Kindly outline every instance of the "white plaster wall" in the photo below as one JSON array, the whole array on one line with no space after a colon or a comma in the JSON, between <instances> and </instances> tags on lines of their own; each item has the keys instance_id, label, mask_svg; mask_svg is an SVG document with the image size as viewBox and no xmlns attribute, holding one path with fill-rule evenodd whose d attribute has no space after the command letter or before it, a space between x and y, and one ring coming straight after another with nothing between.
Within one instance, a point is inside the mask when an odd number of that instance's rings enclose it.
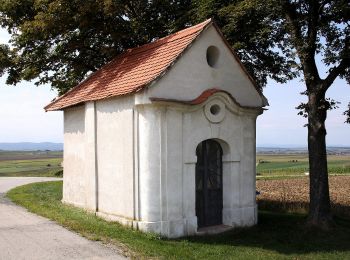
<instances>
[{"instance_id":1,"label":"white plaster wall","mask_svg":"<svg viewBox=\"0 0 350 260\"><path fill-rule=\"evenodd\" d=\"M243 106L259 107L264 106L264 102L245 73L243 71L238 63L213 26L211 26L199 36L192 46L188 49L166 74L148 89L146 94L150 97L156 97L183 100L191 100L196 98L204 91L211 88L219 88L228 92ZM212 45L218 47L220 51L220 55L218 63L218 68L212 68L207 63L206 56L207 48Z\"/></svg>"},{"instance_id":2,"label":"white plaster wall","mask_svg":"<svg viewBox=\"0 0 350 260\"><path fill-rule=\"evenodd\" d=\"M161 165L161 121L160 122L162 112L155 107L151 106L139 107L139 159L140 205L140 219L145 222L156 222L161 220L160 201L161 197L160 197ZM160 227L158 227L153 231L160 233ZM151 225L152 223L146 224Z\"/></svg>"},{"instance_id":3,"label":"white plaster wall","mask_svg":"<svg viewBox=\"0 0 350 260\"><path fill-rule=\"evenodd\" d=\"M183 197L183 150L182 127L183 113L168 106L147 105L138 107L139 115L139 144L140 198L140 221L137 226L142 230L159 233L168 237L177 237L186 235L186 218L183 214L183 201L188 199Z\"/></svg>"},{"instance_id":4,"label":"white plaster wall","mask_svg":"<svg viewBox=\"0 0 350 260\"><path fill-rule=\"evenodd\" d=\"M97 194L96 183L97 179L96 172L97 167L96 166L96 133L96 111L95 102L87 102L85 105L85 134L84 143L85 147L84 149L85 155L84 166L85 164L84 172L80 173L86 178L85 194L86 192L86 208L92 211L96 211L97 203Z\"/></svg>"},{"instance_id":5,"label":"white plaster wall","mask_svg":"<svg viewBox=\"0 0 350 260\"><path fill-rule=\"evenodd\" d=\"M73 204L78 206L85 207L86 203L86 177L84 173L85 165L85 106L78 106L80 107L69 108L64 111L64 166L63 197L63 201L67 203Z\"/></svg>"},{"instance_id":6,"label":"white plaster wall","mask_svg":"<svg viewBox=\"0 0 350 260\"><path fill-rule=\"evenodd\" d=\"M164 159L166 162L166 180L162 184L163 190L162 194L166 194L165 201L166 211L163 218L169 221L167 226L163 233L170 234L175 237L186 234L186 216L184 216L183 205L183 201L188 199L183 194L184 183L185 179L183 175L184 170L183 155L183 112L168 107L166 110L164 128L164 143L166 146L167 153Z\"/></svg>"},{"instance_id":7,"label":"white plaster wall","mask_svg":"<svg viewBox=\"0 0 350 260\"><path fill-rule=\"evenodd\" d=\"M241 177L240 181L241 189L240 194L241 207L243 208L241 212L241 225L245 226L249 226L253 225L257 223L257 216L256 193L256 117L252 116L242 117L242 155L243 155L241 163ZM248 189L244 187L252 187Z\"/></svg>"},{"instance_id":8,"label":"white plaster wall","mask_svg":"<svg viewBox=\"0 0 350 260\"><path fill-rule=\"evenodd\" d=\"M133 201L133 180L133 122L133 96L127 96L125 97L113 98L96 102L97 147L97 169L98 211L104 213L114 215L128 219L132 219L134 214Z\"/></svg>"},{"instance_id":9,"label":"white plaster wall","mask_svg":"<svg viewBox=\"0 0 350 260\"><path fill-rule=\"evenodd\" d=\"M180 105L172 103L161 103L152 105L138 106L139 116L139 141L140 207L140 221L137 226L142 230L159 233L168 237L176 237L197 234L197 219L195 209L195 179L196 149L199 143L208 139L214 139L219 142L223 149L223 224L231 226L248 226L256 224L255 180L255 118L259 114L258 110L244 110L235 105L227 94L217 93L202 104L196 106ZM220 123L211 123L205 115L205 106L217 100L225 104L225 117Z\"/></svg>"},{"instance_id":10,"label":"white plaster wall","mask_svg":"<svg viewBox=\"0 0 350 260\"><path fill-rule=\"evenodd\" d=\"M184 162L187 167L184 173L188 181L184 182L183 193L186 200L184 200L184 214L190 219L195 216L195 192L194 188L195 178L195 164L197 160L195 156L195 150L198 144L204 140L211 139L218 141L223 149L223 224L230 226L249 226L253 225L257 222L255 194L255 121L258 111L253 112L247 111L241 109L231 102L226 102L228 97L225 93L223 96L215 95L209 99L206 103L207 104L218 99L225 102L225 118L219 123L211 123L204 115L204 107L193 112L184 113L184 131L183 135L184 141ZM225 95L227 97L222 99Z\"/></svg>"}]
</instances>

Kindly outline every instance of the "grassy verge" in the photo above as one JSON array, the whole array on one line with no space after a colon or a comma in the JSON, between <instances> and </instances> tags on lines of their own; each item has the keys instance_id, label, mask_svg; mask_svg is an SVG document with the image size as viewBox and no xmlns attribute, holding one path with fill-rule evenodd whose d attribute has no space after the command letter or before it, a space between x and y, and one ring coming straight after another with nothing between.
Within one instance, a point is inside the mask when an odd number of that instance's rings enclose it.
<instances>
[{"instance_id":1,"label":"grassy verge","mask_svg":"<svg viewBox=\"0 0 350 260\"><path fill-rule=\"evenodd\" d=\"M337 219L337 226L329 232L309 229L304 227L304 215L281 214L266 212L259 212L259 224L252 228L238 229L219 235L204 237L193 237L174 240L163 239L155 235L146 234L126 228L116 223L107 222L79 209L64 205L60 201L62 194L62 182L50 182L25 185L11 190L8 194L9 198L33 212L51 219L68 228L81 234L87 238L115 244L123 248L127 253L137 257L154 257L176 259L350 259L350 221Z\"/></svg>"}]
</instances>

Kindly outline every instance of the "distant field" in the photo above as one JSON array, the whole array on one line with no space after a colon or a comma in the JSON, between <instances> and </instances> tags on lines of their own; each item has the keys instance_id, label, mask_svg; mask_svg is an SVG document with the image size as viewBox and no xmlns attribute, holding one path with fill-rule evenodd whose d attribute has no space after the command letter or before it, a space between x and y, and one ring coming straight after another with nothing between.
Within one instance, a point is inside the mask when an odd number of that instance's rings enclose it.
<instances>
[{"instance_id":1,"label":"distant field","mask_svg":"<svg viewBox=\"0 0 350 260\"><path fill-rule=\"evenodd\" d=\"M57 172L62 170L61 164L63 155L63 151L0 151L0 176L52 176ZM307 154L258 154L256 159L257 167L257 172L258 178L279 178L305 176L305 173L309 171L308 166L308 159ZM328 165L330 175L350 175L350 155L328 155Z\"/></svg>"},{"instance_id":2,"label":"distant field","mask_svg":"<svg viewBox=\"0 0 350 260\"><path fill-rule=\"evenodd\" d=\"M0 151L0 177L3 176L59 176L62 169L61 165L62 161L62 152L40 151L9 151L11 152L4 151Z\"/></svg>"},{"instance_id":3,"label":"distant field","mask_svg":"<svg viewBox=\"0 0 350 260\"><path fill-rule=\"evenodd\" d=\"M19 160L26 160L39 159L58 158L62 158L64 152L60 151L1 151L0 149L0 161Z\"/></svg>"},{"instance_id":4,"label":"distant field","mask_svg":"<svg viewBox=\"0 0 350 260\"><path fill-rule=\"evenodd\" d=\"M257 162L257 173L258 177L262 177L287 176L299 176L305 175L305 173L309 172L308 163L308 154L295 154L291 155L285 154L281 155L277 154L258 154L256 162ZM350 155L328 155L328 167L330 175L337 175L350 174Z\"/></svg>"}]
</instances>

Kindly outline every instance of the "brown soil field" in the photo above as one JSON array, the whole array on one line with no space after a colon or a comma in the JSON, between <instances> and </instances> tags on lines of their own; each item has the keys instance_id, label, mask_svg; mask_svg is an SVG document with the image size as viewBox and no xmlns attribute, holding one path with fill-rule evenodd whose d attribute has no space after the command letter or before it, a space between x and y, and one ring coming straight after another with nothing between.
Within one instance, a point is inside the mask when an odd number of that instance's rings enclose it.
<instances>
[{"instance_id":1,"label":"brown soil field","mask_svg":"<svg viewBox=\"0 0 350 260\"><path fill-rule=\"evenodd\" d=\"M272 180L257 180L257 189L260 193L257 198L259 209L265 209L281 211L300 212L304 213L308 210L309 196L309 178L305 177L303 178ZM332 208L334 214L350 218L350 176L331 176L329 179L330 193Z\"/></svg>"}]
</instances>

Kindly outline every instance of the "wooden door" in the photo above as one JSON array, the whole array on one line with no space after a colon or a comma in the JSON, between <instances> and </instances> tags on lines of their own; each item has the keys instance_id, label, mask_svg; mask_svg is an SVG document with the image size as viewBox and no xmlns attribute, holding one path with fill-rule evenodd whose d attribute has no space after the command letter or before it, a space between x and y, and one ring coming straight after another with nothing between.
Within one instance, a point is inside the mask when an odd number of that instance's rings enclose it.
<instances>
[{"instance_id":1,"label":"wooden door","mask_svg":"<svg viewBox=\"0 0 350 260\"><path fill-rule=\"evenodd\" d=\"M213 140L206 140L199 144L196 151L197 158L196 169L196 214L198 222L198 228L222 224L223 195L222 174L222 149L219 143Z\"/></svg>"}]
</instances>

